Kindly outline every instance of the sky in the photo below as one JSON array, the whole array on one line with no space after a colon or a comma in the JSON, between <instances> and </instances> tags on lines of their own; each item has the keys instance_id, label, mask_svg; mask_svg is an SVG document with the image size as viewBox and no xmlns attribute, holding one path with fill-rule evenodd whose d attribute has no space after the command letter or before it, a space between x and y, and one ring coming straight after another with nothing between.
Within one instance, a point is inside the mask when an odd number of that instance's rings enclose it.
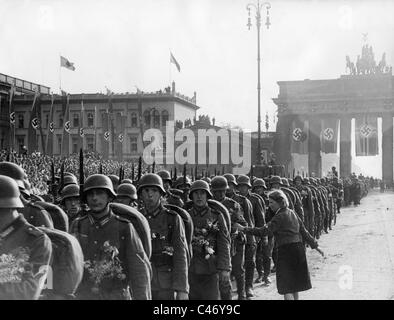
<instances>
[{"instance_id":1,"label":"sky","mask_svg":"<svg viewBox=\"0 0 394 320\"><path fill-rule=\"evenodd\" d=\"M59 92L60 82L63 90L72 93L106 92L105 86L115 92L135 92L137 87L144 91L156 91L168 86L172 80L176 82L177 91L191 97L196 90L199 114L207 114L219 124L230 124L257 131L257 30L255 24L255 12L251 12L252 29L247 28L248 14L246 7L249 0L53 0L0 0L0 72L51 87L54 93ZM278 81L312 79L336 79L345 73L345 58L348 54L354 62L363 44L362 33L368 33L368 43L373 46L377 61L386 51L386 61L391 66L394 61L394 18L394 1L384 0L321 1L303 0L284 1L272 0L269 12L271 25L268 30L263 24L261 34L261 80L262 90L261 105L263 124L267 111L270 119L270 130L275 130L275 106L271 99L278 95ZM74 63L76 70L60 69L60 54ZM180 65L180 73L170 61L170 49ZM263 23L267 12L263 9Z\"/></svg>"}]
</instances>

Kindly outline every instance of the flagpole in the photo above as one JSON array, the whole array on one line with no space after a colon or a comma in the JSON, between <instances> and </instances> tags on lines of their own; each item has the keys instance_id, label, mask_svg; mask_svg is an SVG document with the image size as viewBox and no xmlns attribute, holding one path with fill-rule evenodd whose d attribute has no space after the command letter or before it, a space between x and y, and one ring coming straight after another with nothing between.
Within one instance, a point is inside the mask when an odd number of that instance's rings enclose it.
<instances>
[{"instance_id":1,"label":"flagpole","mask_svg":"<svg viewBox=\"0 0 394 320\"><path fill-rule=\"evenodd\" d=\"M172 79L171 68L171 51L170 49L170 53L169 68L169 84L171 88Z\"/></svg>"},{"instance_id":2,"label":"flagpole","mask_svg":"<svg viewBox=\"0 0 394 320\"><path fill-rule=\"evenodd\" d=\"M61 62L59 65L59 81L60 95L62 91L61 78ZM61 60L61 55L59 52L59 56Z\"/></svg>"}]
</instances>

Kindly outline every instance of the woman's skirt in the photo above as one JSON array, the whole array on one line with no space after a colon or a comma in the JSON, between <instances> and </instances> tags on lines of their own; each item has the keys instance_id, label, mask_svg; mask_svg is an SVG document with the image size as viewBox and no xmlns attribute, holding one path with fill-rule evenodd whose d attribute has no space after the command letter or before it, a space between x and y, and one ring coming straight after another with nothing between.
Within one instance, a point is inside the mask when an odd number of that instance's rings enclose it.
<instances>
[{"instance_id":1,"label":"woman's skirt","mask_svg":"<svg viewBox=\"0 0 394 320\"><path fill-rule=\"evenodd\" d=\"M278 248L278 254L276 270L276 277L278 293L283 294L298 292L308 290L312 288L306 257L305 250L302 242L297 242L283 245Z\"/></svg>"}]
</instances>

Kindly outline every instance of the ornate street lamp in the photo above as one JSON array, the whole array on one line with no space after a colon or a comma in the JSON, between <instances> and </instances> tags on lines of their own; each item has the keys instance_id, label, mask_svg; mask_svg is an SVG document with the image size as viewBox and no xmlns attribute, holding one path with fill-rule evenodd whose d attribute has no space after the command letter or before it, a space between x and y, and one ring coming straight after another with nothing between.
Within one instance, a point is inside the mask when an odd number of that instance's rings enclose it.
<instances>
[{"instance_id":1,"label":"ornate street lamp","mask_svg":"<svg viewBox=\"0 0 394 320\"><path fill-rule=\"evenodd\" d=\"M258 135L257 156L257 164L261 164L261 112L260 103L261 99L260 94L261 96L260 72L260 37L261 17L261 13L262 9L266 8L266 22L265 24L268 30L270 25L269 10L271 7L270 3L266 2L260 4L259 0L258 0L257 5L252 3L248 4L246 8L247 8L248 12L248 23L247 25L249 30L252 25L251 22L251 16L250 18L251 10L254 8L256 12L257 41L257 51L258 73L258 82L257 86L258 96Z\"/></svg>"}]
</instances>

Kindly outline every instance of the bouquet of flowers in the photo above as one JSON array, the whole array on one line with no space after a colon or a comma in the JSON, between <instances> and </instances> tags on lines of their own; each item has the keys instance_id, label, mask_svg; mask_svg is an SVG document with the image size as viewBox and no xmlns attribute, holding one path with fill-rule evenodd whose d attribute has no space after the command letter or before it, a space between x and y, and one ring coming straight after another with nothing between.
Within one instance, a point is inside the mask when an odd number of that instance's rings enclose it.
<instances>
[{"instance_id":1,"label":"bouquet of flowers","mask_svg":"<svg viewBox=\"0 0 394 320\"><path fill-rule=\"evenodd\" d=\"M215 237L216 234L219 230L217 223L213 223L209 221L208 220L206 228L199 228L195 227L192 242L193 247L198 247L203 253L206 260L207 260L216 252L213 248L212 241Z\"/></svg>"},{"instance_id":2,"label":"bouquet of flowers","mask_svg":"<svg viewBox=\"0 0 394 320\"><path fill-rule=\"evenodd\" d=\"M103 280L108 279L106 280L122 281L126 279L126 275L123 273L123 269L120 261L118 257L119 253L118 249L115 246L111 246L107 240L103 245L104 259L97 261L91 261L89 260L85 261L85 268L88 272L91 280L94 284L92 291L94 293L99 293Z\"/></svg>"},{"instance_id":3,"label":"bouquet of flowers","mask_svg":"<svg viewBox=\"0 0 394 320\"><path fill-rule=\"evenodd\" d=\"M32 272L32 265L28 262L30 257L30 249L21 247L8 254L4 254L0 255L0 284L4 283L11 282L17 283L22 281L23 275L27 272Z\"/></svg>"}]
</instances>

